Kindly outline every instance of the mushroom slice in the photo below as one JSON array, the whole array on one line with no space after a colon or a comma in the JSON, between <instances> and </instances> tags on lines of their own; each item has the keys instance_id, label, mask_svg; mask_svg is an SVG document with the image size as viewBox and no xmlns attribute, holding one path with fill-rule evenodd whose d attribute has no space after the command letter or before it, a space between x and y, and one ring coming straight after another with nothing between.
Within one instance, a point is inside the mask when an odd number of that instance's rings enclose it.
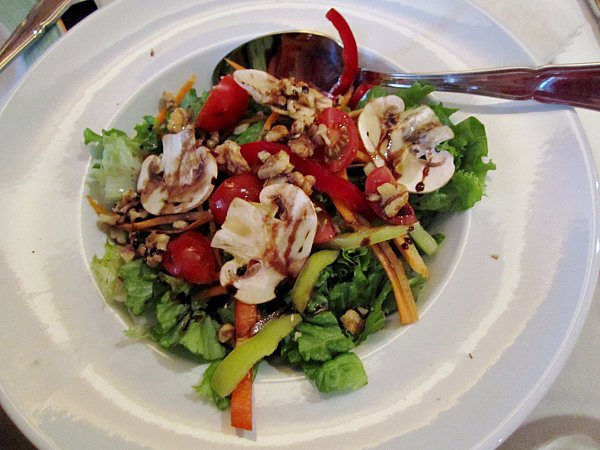
<instances>
[{"instance_id":1,"label":"mushroom slice","mask_svg":"<svg viewBox=\"0 0 600 450\"><path fill-rule=\"evenodd\" d=\"M358 126L362 141L376 166L391 165L399 182L407 186L409 193L427 193L438 189L446 184L453 175L455 168L452 155L448 152L435 149L438 145L454 136L450 127L443 125L430 107L423 105L416 108L404 111L404 102L397 96L391 95L370 101L359 116Z\"/></svg>"},{"instance_id":2,"label":"mushroom slice","mask_svg":"<svg viewBox=\"0 0 600 450\"><path fill-rule=\"evenodd\" d=\"M261 104L269 106L275 111L288 116L307 125L312 124L318 112L329 107L333 106L333 101L327 95L304 82L285 78L280 79L266 72L253 69L236 70L233 74L234 80L251 95L254 100Z\"/></svg>"},{"instance_id":3,"label":"mushroom slice","mask_svg":"<svg viewBox=\"0 0 600 450\"><path fill-rule=\"evenodd\" d=\"M286 183L269 185L262 189L259 198L261 203L252 203L236 197L230 205L226 219L220 230L216 232L211 244L215 248L220 248L235 257L223 265L220 272L220 283L226 287L232 286L237 290L235 296L240 301L253 304L264 303L276 297L275 291L278 285L288 276L296 277L310 253L317 226L317 218L312 201L299 187Z\"/></svg>"},{"instance_id":4,"label":"mushroom slice","mask_svg":"<svg viewBox=\"0 0 600 450\"><path fill-rule=\"evenodd\" d=\"M213 180L217 177L218 169L215 159L206 147L196 147L196 142L193 130L185 129L176 134L167 134L163 136L163 155L150 155L143 162L137 184L137 188L142 205L150 213L156 215L170 214L186 212L198 206L208 198L214 188Z\"/></svg>"},{"instance_id":5,"label":"mushroom slice","mask_svg":"<svg viewBox=\"0 0 600 450\"><path fill-rule=\"evenodd\" d=\"M405 108L404 101L399 97L395 95L383 96L371 101L365 106L358 119L358 130L364 145L376 166L380 167L385 165L389 152L399 148L391 148L394 144L398 147L398 143L391 140L391 133L400 120L400 117Z\"/></svg>"}]
</instances>

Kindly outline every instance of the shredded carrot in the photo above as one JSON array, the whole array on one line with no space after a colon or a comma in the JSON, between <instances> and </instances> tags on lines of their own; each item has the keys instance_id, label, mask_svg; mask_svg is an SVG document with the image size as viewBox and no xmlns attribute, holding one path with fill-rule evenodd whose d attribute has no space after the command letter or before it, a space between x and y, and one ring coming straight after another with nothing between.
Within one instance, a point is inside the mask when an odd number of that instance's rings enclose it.
<instances>
[{"instance_id":1,"label":"shredded carrot","mask_svg":"<svg viewBox=\"0 0 600 450\"><path fill-rule=\"evenodd\" d=\"M227 294L227 292L226 288L219 284L218 284L208 288L201 293L201 298L210 298L218 296Z\"/></svg>"},{"instance_id":2,"label":"shredded carrot","mask_svg":"<svg viewBox=\"0 0 600 450\"><path fill-rule=\"evenodd\" d=\"M418 320L418 313L413 295L408 282L402 263L398 258L387 242L383 242L371 246L385 271L390 281L396 302L398 307L399 317L402 324L407 324L412 323ZM339 200L331 199L335 207L350 227L356 230L363 228L368 225L366 220L356 215Z\"/></svg>"},{"instance_id":3,"label":"shredded carrot","mask_svg":"<svg viewBox=\"0 0 600 450\"><path fill-rule=\"evenodd\" d=\"M231 397L231 424L233 427L247 430L252 430L252 370L250 370L233 391ZM236 346L250 337L252 329L258 319L258 311L256 305L247 304L236 299L235 303Z\"/></svg>"},{"instance_id":4,"label":"shredded carrot","mask_svg":"<svg viewBox=\"0 0 600 450\"><path fill-rule=\"evenodd\" d=\"M177 107L187 94L193 87L196 81L196 77L192 76L180 89L174 98L174 102ZM156 118L157 124L160 126L166 119L167 112L167 108L163 107L159 113Z\"/></svg>"},{"instance_id":5,"label":"shredded carrot","mask_svg":"<svg viewBox=\"0 0 600 450\"><path fill-rule=\"evenodd\" d=\"M93 208L97 215L103 214L108 215L114 214L112 212L108 210L89 195L87 195L87 199L89 204Z\"/></svg>"},{"instance_id":6,"label":"shredded carrot","mask_svg":"<svg viewBox=\"0 0 600 450\"><path fill-rule=\"evenodd\" d=\"M408 235L404 235L393 240L396 247L400 252L411 268L413 270L425 278L429 278L429 270L418 250Z\"/></svg>"},{"instance_id":7,"label":"shredded carrot","mask_svg":"<svg viewBox=\"0 0 600 450\"><path fill-rule=\"evenodd\" d=\"M272 111L266 120L263 128L266 130L270 130L275 122L277 121L280 115L278 111Z\"/></svg>"},{"instance_id":8,"label":"shredded carrot","mask_svg":"<svg viewBox=\"0 0 600 450\"><path fill-rule=\"evenodd\" d=\"M393 288L398 309L400 320L402 324L408 324L418 321L418 313L413 295L401 261L398 259L390 245L386 242L382 242L377 245L385 257L391 265L392 271L395 276L391 276L387 271L389 277Z\"/></svg>"},{"instance_id":9,"label":"shredded carrot","mask_svg":"<svg viewBox=\"0 0 600 450\"><path fill-rule=\"evenodd\" d=\"M127 223L116 225L116 228L122 229L128 231L136 231L145 230L167 224L173 223L180 220L193 220L196 227L209 221L212 217L212 213L209 211L196 211L194 212L190 212L178 214L165 215L154 217L150 219L138 222L131 223ZM179 231L184 231L189 227L189 226Z\"/></svg>"},{"instance_id":10,"label":"shredded carrot","mask_svg":"<svg viewBox=\"0 0 600 450\"><path fill-rule=\"evenodd\" d=\"M354 87L352 86L346 92L343 96L340 103L340 108L345 108L349 103L354 91Z\"/></svg>"},{"instance_id":11,"label":"shredded carrot","mask_svg":"<svg viewBox=\"0 0 600 450\"><path fill-rule=\"evenodd\" d=\"M231 426L240 429L251 431L252 429L252 371L250 369L231 394L231 402L230 406Z\"/></svg>"},{"instance_id":12,"label":"shredded carrot","mask_svg":"<svg viewBox=\"0 0 600 450\"><path fill-rule=\"evenodd\" d=\"M245 70L246 68L240 64L233 61L227 58L225 58L225 60L233 69L238 70Z\"/></svg>"}]
</instances>

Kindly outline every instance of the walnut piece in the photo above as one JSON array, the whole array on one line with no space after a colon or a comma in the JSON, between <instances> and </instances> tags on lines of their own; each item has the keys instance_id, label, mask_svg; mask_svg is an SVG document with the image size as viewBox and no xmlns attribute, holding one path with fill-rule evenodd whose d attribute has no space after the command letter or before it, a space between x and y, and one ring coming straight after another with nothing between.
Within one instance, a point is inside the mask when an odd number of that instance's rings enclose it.
<instances>
[{"instance_id":1,"label":"walnut piece","mask_svg":"<svg viewBox=\"0 0 600 450\"><path fill-rule=\"evenodd\" d=\"M226 140L223 144L216 146L214 150L216 154L216 158L217 164L221 167L225 167L228 172L232 174L238 174L250 172L251 169L248 163L243 157L240 150L241 148L239 144L231 140Z\"/></svg>"},{"instance_id":2,"label":"walnut piece","mask_svg":"<svg viewBox=\"0 0 600 450\"><path fill-rule=\"evenodd\" d=\"M267 152L263 152L259 153L259 157L263 162L262 166L258 170L257 175L260 179L264 180L283 174L290 173L294 167L290 162L289 156L285 151L281 151L276 154L272 155Z\"/></svg>"}]
</instances>

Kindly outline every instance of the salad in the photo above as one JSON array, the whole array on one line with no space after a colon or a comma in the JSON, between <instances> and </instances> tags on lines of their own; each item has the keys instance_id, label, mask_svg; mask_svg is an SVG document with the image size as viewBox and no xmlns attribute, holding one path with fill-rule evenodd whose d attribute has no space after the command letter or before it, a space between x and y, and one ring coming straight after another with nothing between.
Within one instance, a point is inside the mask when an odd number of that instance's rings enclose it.
<instances>
[{"instance_id":1,"label":"salad","mask_svg":"<svg viewBox=\"0 0 600 450\"><path fill-rule=\"evenodd\" d=\"M394 92L375 86L353 84L358 68L357 46L347 22L332 8L326 15L340 33L344 46L344 70L331 92L323 92L301 80L277 78L265 72L237 66L214 87L198 93L193 76L176 94L163 93L159 112L142 118L131 136L123 130L83 131L92 153L88 198L107 237L104 256L94 256L91 266L104 299L121 304L133 320L128 336L152 340L165 349L183 349L207 367L195 390L222 410L230 408L232 427L252 430L252 382L264 358L302 371L320 392L349 391L367 385L367 373L353 349L385 326L387 316L397 315L403 325L418 321L417 298L430 273L425 260L436 252L443 237L426 230L440 213L469 209L483 197L487 172L496 167L487 157L485 127L473 116L455 124L450 117L455 111L427 99L433 88L419 84Z\"/></svg>"}]
</instances>

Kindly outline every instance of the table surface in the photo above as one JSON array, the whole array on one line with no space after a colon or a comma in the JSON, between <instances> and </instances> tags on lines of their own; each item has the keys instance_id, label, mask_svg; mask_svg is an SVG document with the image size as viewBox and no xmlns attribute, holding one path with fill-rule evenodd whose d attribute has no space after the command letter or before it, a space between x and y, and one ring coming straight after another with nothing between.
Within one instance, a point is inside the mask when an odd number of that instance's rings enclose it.
<instances>
[{"instance_id":1,"label":"table surface","mask_svg":"<svg viewBox=\"0 0 600 450\"><path fill-rule=\"evenodd\" d=\"M600 380L597 375L600 370L600 353L596 350L600 337L600 289L597 288L588 318L576 347L556 382L525 423L504 443L500 446L500 450L529 449L600 449ZM585 20L585 26L569 46L556 56L555 63L566 63L600 61L600 29L598 19L588 4L588 0L576 0L573 5ZM28 450L35 449L0 407L0 449ZM597 125L599 112L576 109L589 141L598 173L600 173L600 129ZM7 28L15 28L36 0L10 1L10 12L8 19L3 16ZM29 64L46 49L50 42L61 33L55 28L51 30L45 42L38 42L23 55L22 64ZM114 0L95 0L100 7ZM0 83L0 105L3 100Z\"/></svg>"}]
</instances>

